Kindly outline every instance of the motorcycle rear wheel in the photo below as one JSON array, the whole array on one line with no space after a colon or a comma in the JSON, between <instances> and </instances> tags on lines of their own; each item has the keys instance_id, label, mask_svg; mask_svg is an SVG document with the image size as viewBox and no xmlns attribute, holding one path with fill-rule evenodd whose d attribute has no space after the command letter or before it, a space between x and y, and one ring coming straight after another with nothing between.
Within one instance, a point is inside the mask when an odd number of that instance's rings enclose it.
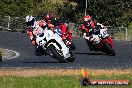
<instances>
[{"instance_id":1,"label":"motorcycle rear wheel","mask_svg":"<svg viewBox=\"0 0 132 88\"><path fill-rule=\"evenodd\" d=\"M115 50L112 48L110 44L106 43L105 46L105 53L109 54L110 55L115 56L116 54Z\"/></svg>"}]
</instances>

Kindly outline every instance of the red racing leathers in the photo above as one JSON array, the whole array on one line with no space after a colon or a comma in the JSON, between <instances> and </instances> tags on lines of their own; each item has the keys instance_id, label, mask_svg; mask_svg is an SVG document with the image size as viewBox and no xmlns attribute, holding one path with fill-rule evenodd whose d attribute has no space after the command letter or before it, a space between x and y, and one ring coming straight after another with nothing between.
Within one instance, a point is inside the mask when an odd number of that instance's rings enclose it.
<instances>
[{"instance_id":1,"label":"red racing leathers","mask_svg":"<svg viewBox=\"0 0 132 88\"><path fill-rule=\"evenodd\" d=\"M35 22L34 26L28 28L27 30L27 34L29 38L31 41L31 42L35 47L35 54L41 56L39 55L46 54L46 51L45 53L41 46L37 45L36 40L36 35L43 32L44 31L42 27L46 26L46 22L42 20L43 21L39 21Z\"/></svg>"},{"instance_id":2,"label":"red racing leathers","mask_svg":"<svg viewBox=\"0 0 132 88\"><path fill-rule=\"evenodd\" d=\"M46 26L46 22L43 20L35 22L35 25L33 27L29 27L27 30L27 35L29 36L29 40L30 39L32 44L36 46L37 44L36 43L35 36L39 33L43 31L42 27Z\"/></svg>"},{"instance_id":3,"label":"red racing leathers","mask_svg":"<svg viewBox=\"0 0 132 88\"><path fill-rule=\"evenodd\" d=\"M91 22L87 21L85 22L81 25L82 32L85 33L89 34L90 29L94 29L93 30L95 29L95 25L94 21L89 21Z\"/></svg>"},{"instance_id":4,"label":"red racing leathers","mask_svg":"<svg viewBox=\"0 0 132 88\"><path fill-rule=\"evenodd\" d=\"M94 21L90 20L91 21L86 21L81 25L81 29L83 33L83 36L87 37L88 39L87 38L89 49L92 50L92 44L91 37L92 31L97 30L95 29L95 25Z\"/></svg>"},{"instance_id":5,"label":"red racing leathers","mask_svg":"<svg viewBox=\"0 0 132 88\"><path fill-rule=\"evenodd\" d=\"M62 34L62 39L67 46L70 46L68 45L72 44L72 33L70 29L68 29L67 25L65 23L61 23L60 25Z\"/></svg>"}]
</instances>

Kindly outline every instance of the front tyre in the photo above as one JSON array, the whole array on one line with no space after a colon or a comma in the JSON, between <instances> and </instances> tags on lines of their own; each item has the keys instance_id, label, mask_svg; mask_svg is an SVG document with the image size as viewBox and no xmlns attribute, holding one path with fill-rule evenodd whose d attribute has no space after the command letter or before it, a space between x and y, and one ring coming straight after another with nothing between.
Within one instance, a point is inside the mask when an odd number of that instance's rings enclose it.
<instances>
[{"instance_id":1,"label":"front tyre","mask_svg":"<svg viewBox=\"0 0 132 88\"><path fill-rule=\"evenodd\" d=\"M54 46L55 45L49 45L48 48L49 50L58 61L62 63L65 63L69 62L65 59L64 58L62 55L62 53L57 50Z\"/></svg>"}]
</instances>

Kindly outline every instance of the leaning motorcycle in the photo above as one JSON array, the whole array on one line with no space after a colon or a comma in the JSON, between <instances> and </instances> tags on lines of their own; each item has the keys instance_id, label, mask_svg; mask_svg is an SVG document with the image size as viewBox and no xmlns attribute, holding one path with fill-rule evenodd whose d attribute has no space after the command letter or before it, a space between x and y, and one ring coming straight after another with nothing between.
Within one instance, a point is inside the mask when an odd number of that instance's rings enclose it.
<instances>
[{"instance_id":1,"label":"leaning motorcycle","mask_svg":"<svg viewBox=\"0 0 132 88\"><path fill-rule=\"evenodd\" d=\"M68 62L72 62L76 59L75 58L72 53L70 49L66 46L62 40L62 39L57 33L53 31L48 29L49 28L45 28L43 31L43 32L38 33L38 35L36 35L36 43L40 46L51 56L57 59L59 60L57 61L64 63Z\"/></svg>"},{"instance_id":2,"label":"leaning motorcycle","mask_svg":"<svg viewBox=\"0 0 132 88\"><path fill-rule=\"evenodd\" d=\"M84 36L83 36L85 39L90 49L92 46L91 52L92 50L97 52L100 51L110 55L115 56L116 54L115 50L114 49L113 40L112 39L107 32L107 28L104 28L99 30L99 34L93 34L89 37L88 38L84 32Z\"/></svg>"}]
</instances>

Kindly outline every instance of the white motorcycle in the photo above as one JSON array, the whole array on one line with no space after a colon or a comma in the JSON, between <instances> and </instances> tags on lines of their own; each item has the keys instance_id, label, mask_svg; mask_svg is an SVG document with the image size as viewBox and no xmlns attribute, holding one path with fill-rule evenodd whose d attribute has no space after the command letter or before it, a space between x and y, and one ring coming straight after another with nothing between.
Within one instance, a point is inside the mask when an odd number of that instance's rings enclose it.
<instances>
[{"instance_id":1,"label":"white motorcycle","mask_svg":"<svg viewBox=\"0 0 132 88\"><path fill-rule=\"evenodd\" d=\"M86 33L84 33L83 37L84 37L90 49L91 46L92 48L92 50L97 51L95 52L99 51L103 52L107 54L115 56L116 54L115 50L114 49L113 40L112 39L107 32L107 28L104 28L100 29L98 32L97 30L97 34L93 34L89 37L86 36ZM89 40L93 42L91 44L89 41Z\"/></svg>"},{"instance_id":2,"label":"white motorcycle","mask_svg":"<svg viewBox=\"0 0 132 88\"><path fill-rule=\"evenodd\" d=\"M75 58L72 53L70 49L66 46L62 40L62 39L57 33L52 31L52 30L47 29L49 28L45 28L45 29L36 35L36 43L40 46L51 56L57 59L59 60L57 61L64 63L68 62L72 62L76 59Z\"/></svg>"}]
</instances>

